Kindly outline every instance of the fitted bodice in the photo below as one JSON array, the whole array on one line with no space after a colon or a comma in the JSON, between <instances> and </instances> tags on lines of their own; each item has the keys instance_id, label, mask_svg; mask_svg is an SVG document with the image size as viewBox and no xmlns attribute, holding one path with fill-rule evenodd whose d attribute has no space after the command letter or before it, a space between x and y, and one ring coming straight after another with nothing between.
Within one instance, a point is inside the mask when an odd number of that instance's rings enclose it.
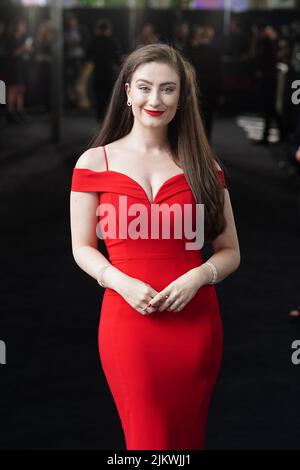
<instances>
[{"instance_id":1,"label":"fitted bodice","mask_svg":"<svg viewBox=\"0 0 300 470\"><path fill-rule=\"evenodd\" d=\"M99 205L97 209L97 236L104 239L111 262L138 257L148 258L191 257L201 257L200 248L196 243L196 236L192 237L196 229L196 220L200 217L195 199L183 172L167 179L161 186L151 202L142 186L130 176L116 171L108 170L99 172L82 168L73 168L72 191L89 192L97 192L99 197ZM223 170L219 170L218 173L221 183L226 186Z\"/></svg>"}]
</instances>

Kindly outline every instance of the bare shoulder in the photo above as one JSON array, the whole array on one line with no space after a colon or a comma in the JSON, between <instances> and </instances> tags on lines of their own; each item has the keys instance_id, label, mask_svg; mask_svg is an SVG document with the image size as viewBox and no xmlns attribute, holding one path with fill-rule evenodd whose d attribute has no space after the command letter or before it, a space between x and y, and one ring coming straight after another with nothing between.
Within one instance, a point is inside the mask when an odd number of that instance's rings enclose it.
<instances>
[{"instance_id":1,"label":"bare shoulder","mask_svg":"<svg viewBox=\"0 0 300 470\"><path fill-rule=\"evenodd\" d=\"M94 148L91 148L84 152L78 159L75 166L77 168L82 168L89 169L93 171L106 171L106 166L105 153L102 145ZM119 155L123 153L126 148L126 144L124 147L124 138L121 138L105 145L108 161L112 161Z\"/></svg>"},{"instance_id":2,"label":"bare shoulder","mask_svg":"<svg viewBox=\"0 0 300 470\"><path fill-rule=\"evenodd\" d=\"M221 167L220 166L215 159L215 165L218 171L222 171Z\"/></svg>"},{"instance_id":3,"label":"bare shoulder","mask_svg":"<svg viewBox=\"0 0 300 470\"><path fill-rule=\"evenodd\" d=\"M85 151L78 159L76 163L75 168L88 169L95 171L106 171L106 165L104 151L102 146L99 147L91 148Z\"/></svg>"}]
</instances>

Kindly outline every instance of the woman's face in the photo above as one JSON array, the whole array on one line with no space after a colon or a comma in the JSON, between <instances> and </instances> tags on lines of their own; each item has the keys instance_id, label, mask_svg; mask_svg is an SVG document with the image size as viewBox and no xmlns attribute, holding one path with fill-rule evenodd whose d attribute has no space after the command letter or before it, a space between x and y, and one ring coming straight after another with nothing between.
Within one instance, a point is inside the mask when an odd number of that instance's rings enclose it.
<instances>
[{"instance_id":1,"label":"woman's face","mask_svg":"<svg viewBox=\"0 0 300 470\"><path fill-rule=\"evenodd\" d=\"M128 100L132 103L132 111L134 118L147 127L159 127L168 125L172 120L176 114L180 93L180 80L178 74L173 68L166 64L157 62L151 62L142 65L137 68L132 77L130 86L127 82L125 88ZM162 111L162 114L154 116L147 113L145 110L156 111Z\"/></svg>"}]
</instances>

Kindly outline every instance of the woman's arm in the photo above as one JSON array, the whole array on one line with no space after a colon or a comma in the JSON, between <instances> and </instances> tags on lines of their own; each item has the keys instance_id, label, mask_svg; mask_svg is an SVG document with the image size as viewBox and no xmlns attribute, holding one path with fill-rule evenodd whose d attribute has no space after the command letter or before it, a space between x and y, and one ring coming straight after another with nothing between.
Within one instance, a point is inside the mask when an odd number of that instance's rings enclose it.
<instances>
[{"instance_id":1,"label":"woman's arm","mask_svg":"<svg viewBox=\"0 0 300 470\"><path fill-rule=\"evenodd\" d=\"M224 214L226 222L226 228L212 243L214 253L207 261L211 262L217 269L217 283L223 280L238 268L240 264L240 252L239 245L234 218L230 197L228 190L224 188ZM196 277L202 285L210 283L212 280L212 269L208 264L204 263L200 266L193 269Z\"/></svg>"},{"instance_id":2,"label":"woman's arm","mask_svg":"<svg viewBox=\"0 0 300 470\"><path fill-rule=\"evenodd\" d=\"M212 243L214 253L207 261L211 262L216 267L218 275L217 276L217 283L223 280L238 268L240 264L240 252L238 239L235 224L230 198L228 190L224 189L225 192L224 197L224 213L226 221L226 227L223 233L218 236ZM212 271L209 265L204 263L200 268L202 273L205 277L207 284L212 280Z\"/></svg>"},{"instance_id":3,"label":"woman's arm","mask_svg":"<svg viewBox=\"0 0 300 470\"><path fill-rule=\"evenodd\" d=\"M111 288L118 291L119 287L127 278L126 274L114 267L98 249L98 240L96 231L96 227L98 222L96 211L99 203L98 192L83 192L71 191L70 196L70 214L72 253L77 265L90 276L97 280L104 266L108 264L111 266L104 271L102 279L107 287ZM103 172L104 168L99 167L99 159L101 163L104 159L99 158L99 153L102 149L90 149L80 156L75 166L77 168L87 168ZM97 162L97 168L95 168L95 162Z\"/></svg>"}]
</instances>

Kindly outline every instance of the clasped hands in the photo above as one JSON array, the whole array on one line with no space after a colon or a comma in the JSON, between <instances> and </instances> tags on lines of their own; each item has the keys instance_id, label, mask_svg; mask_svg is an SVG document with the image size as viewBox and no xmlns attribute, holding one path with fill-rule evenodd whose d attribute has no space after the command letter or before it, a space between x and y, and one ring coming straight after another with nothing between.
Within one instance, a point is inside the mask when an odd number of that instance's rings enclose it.
<instances>
[{"instance_id":1,"label":"clasped hands","mask_svg":"<svg viewBox=\"0 0 300 470\"><path fill-rule=\"evenodd\" d=\"M193 268L173 281L161 291L159 292L152 288L152 286L135 278L131 278L130 282L125 290L122 294L126 301L141 314L146 315L150 314L158 310L159 312L168 311L179 312L186 306L195 295L204 282L197 268Z\"/></svg>"}]
</instances>

